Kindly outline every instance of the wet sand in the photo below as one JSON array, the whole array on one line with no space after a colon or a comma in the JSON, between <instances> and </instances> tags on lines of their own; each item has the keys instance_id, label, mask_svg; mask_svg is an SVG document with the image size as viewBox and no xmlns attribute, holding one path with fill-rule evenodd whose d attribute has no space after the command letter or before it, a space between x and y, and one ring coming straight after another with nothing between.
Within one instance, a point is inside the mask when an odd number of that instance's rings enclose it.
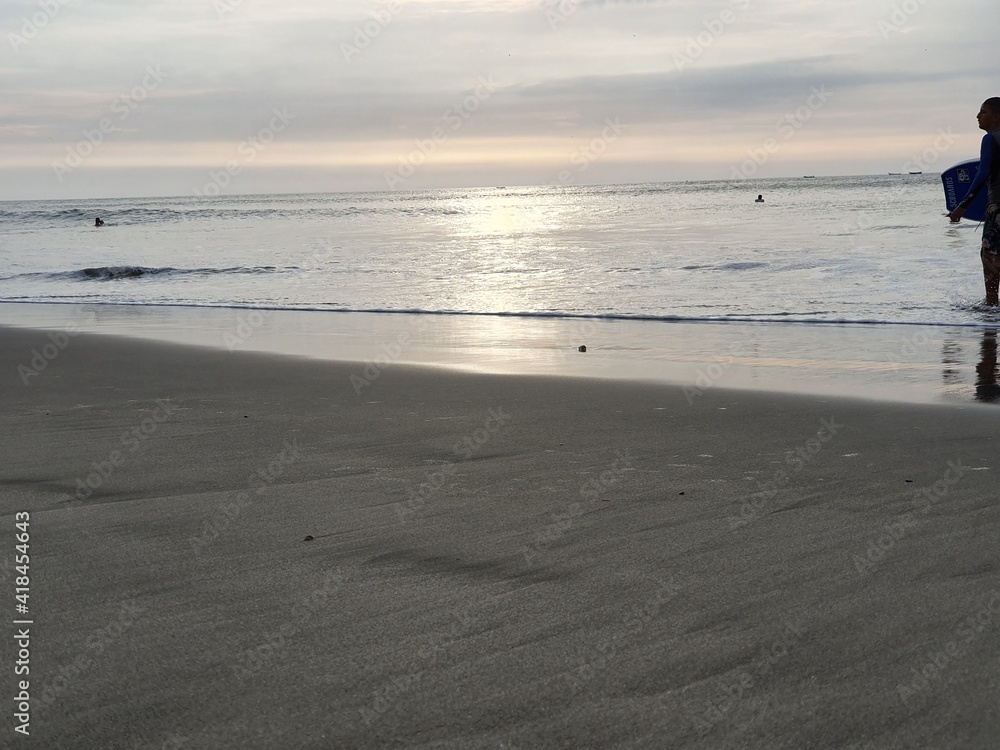
<instances>
[{"instance_id":1,"label":"wet sand","mask_svg":"<svg viewBox=\"0 0 1000 750\"><path fill-rule=\"evenodd\" d=\"M0 328L0 510L11 549L15 511L31 513L31 737L20 745L50 748L329 748L994 747L1000 732L1000 573L995 562L1000 525L995 476L1000 421L990 406L916 405L619 381L462 373L441 369L320 361L80 334L35 369L31 355L52 341L44 331ZM0 580L13 590L12 554L5 554ZM12 668L4 667L7 695L16 695ZM12 665L13 639L7 638L2 663Z\"/></svg>"},{"instance_id":2,"label":"wet sand","mask_svg":"<svg viewBox=\"0 0 1000 750\"><path fill-rule=\"evenodd\" d=\"M0 322L9 326L119 335L148 340L339 361L445 366L467 372L600 378L806 394L835 395L881 401L963 404L976 399L1000 401L996 327L911 325L820 324L773 322L647 320L549 316L383 313L123 304L0 303ZM588 347L585 356L577 352L580 344Z\"/></svg>"}]
</instances>

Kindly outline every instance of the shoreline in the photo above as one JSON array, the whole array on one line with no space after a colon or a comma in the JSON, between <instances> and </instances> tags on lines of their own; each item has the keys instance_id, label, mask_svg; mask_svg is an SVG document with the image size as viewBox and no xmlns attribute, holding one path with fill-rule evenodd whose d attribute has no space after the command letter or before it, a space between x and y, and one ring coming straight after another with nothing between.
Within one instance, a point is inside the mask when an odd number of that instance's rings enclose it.
<instances>
[{"instance_id":1,"label":"shoreline","mask_svg":"<svg viewBox=\"0 0 1000 750\"><path fill-rule=\"evenodd\" d=\"M691 404L682 386L623 380L479 373L395 364L358 391L364 365L79 333L27 386L16 375L24 353L49 340L43 331L0 327L1 514L31 513L33 614L38 618L31 665L32 742L47 748L98 746L224 748L313 747L521 748L563 745L617 748L815 747L988 748L997 737L995 645L1000 631L1000 578L993 560L1000 513L995 498L996 419L991 410L708 388Z\"/></svg>"},{"instance_id":2,"label":"shoreline","mask_svg":"<svg viewBox=\"0 0 1000 750\"><path fill-rule=\"evenodd\" d=\"M715 387L852 397L915 403L991 403L998 398L995 327L927 326L912 324L802 324L790 322L682 321L393 313L363 313L208 307L79 304L2 303L3 326L98 333L229 350L293 355L316 359L371 363L378 371L397 364L436 366L472 372L592 377L687 385L696 393Z\"/></svg>"},{"instance_id":3,"label":"shoreline","mask_svg":"<svg viewBox=\"0 0 1000 750\"><path fill-rule=\"evenodd\" d=\"M88 302L43 300L0 300L0 306L63 306L137 309L158 308L198 311L235 311L245 313L344 314L355 315L402 316L423 316L431 318L488 318L550 321L562 321L683 324L754 325L787 325L872 328L899 327L949 328L978 330L1000 326L1000 318L994 321L963 322L892 321L871 319L855 320L765 315L737 317L689 317L666 315L616 313L520 312L407 309L354 309L311 307L289 307L231 304L214 304L171 302L154 302L148 303L105 301Z\"/></svg>"}]
</instances>

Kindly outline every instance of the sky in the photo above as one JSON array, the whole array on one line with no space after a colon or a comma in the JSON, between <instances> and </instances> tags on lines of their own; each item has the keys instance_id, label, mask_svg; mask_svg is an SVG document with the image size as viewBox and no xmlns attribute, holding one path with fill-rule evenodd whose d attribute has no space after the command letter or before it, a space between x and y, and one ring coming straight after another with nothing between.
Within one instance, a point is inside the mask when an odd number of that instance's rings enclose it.
<instances>
[{"instance_id":1,"label":"sky","mask_svg":"<svg viewBox=\"0 0 1000 750\"><path fill-rule=\"evenodd\" d=\"M455 187L679 181L922 171L936 172L979 153L976 113L984 98L999 95L997 31L1000 10L993 0L677 0L3 0L0 14L0 200L391 190Z\"/></svg>"}]
</instances>

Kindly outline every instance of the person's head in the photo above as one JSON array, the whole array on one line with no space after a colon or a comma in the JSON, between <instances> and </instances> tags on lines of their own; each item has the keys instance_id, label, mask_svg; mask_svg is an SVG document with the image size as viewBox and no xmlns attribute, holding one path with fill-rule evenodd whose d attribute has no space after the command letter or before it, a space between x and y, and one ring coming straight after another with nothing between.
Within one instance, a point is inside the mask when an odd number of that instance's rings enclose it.
<instances>
[{"instance_id":1,"label":"person's head","mask_svg":"<svg viewBox=\"0 0 1000 750\"><path fill-rule=\"evenodd\" d=\"M992 132L1000 128L1000 97L991 97L983 103L977 117L980 128L988 132Z\"/></svg>"}]
</instances>

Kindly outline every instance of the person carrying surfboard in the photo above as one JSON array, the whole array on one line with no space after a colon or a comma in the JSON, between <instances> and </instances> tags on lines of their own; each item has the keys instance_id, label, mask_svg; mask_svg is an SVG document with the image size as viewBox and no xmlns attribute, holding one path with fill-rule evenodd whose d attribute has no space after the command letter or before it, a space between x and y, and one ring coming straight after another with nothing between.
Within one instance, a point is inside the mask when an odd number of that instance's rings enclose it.
<instances>
[{"instance_id":1,"label":"person carrying surfboard","mask_svg":"<svg viewBox=\"0 0 1000 750\"><path fill-rule=\"evenodd\" d=\"M983 221L983 234L981 254L986 292L986 306L1000 306L1000 228L1000 97L992 97L983 103L977 117L979 127L987 133L982 140L980 161L978 171L965 197L949 215L951 222L958 222L981 189L986 186L988 192L987 205Z\"/></svg>"}]
</instances>

